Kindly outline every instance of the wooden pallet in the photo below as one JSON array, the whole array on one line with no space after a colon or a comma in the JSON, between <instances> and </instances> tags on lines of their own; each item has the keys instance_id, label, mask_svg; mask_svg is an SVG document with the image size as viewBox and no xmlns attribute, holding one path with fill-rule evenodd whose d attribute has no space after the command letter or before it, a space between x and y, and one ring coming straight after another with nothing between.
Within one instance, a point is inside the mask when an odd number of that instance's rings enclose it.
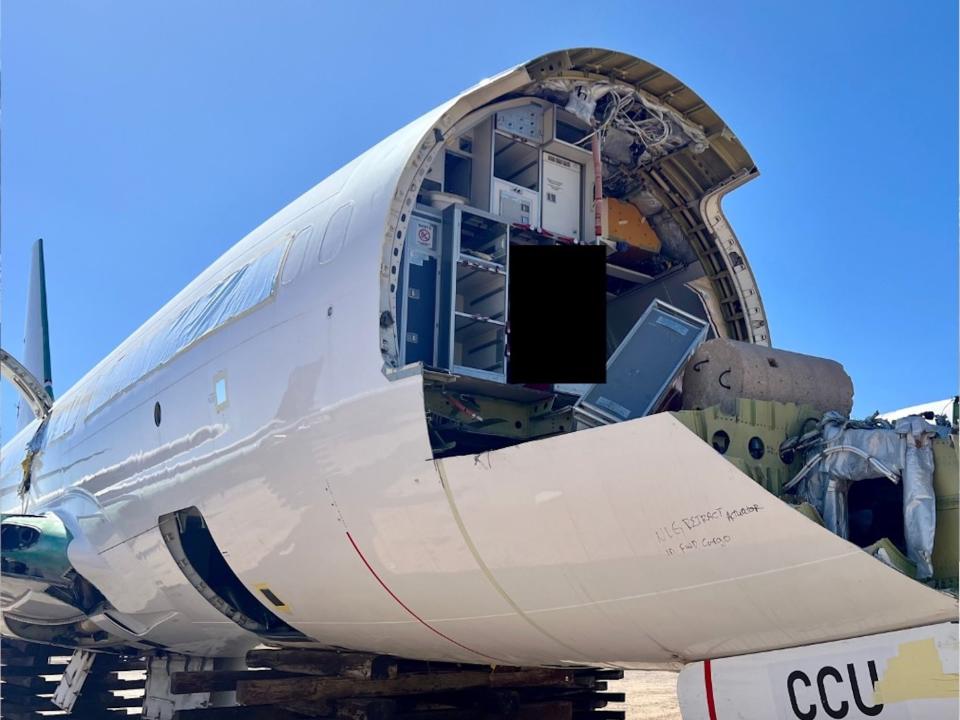
<instances>
[{"instance_id":1,"label":"wooden pallet","mask_svg":"<svg viewBox=\"0 0 960 720\"><path fill-rule=\"evenodd\" d=\"M69 659L71 650L4 638L0 642L0 720L29 720L52 719L40 713L59 710L50 700ZM144 682L141 671L146 667L142 660L103 654L98 656L71 716L91 720L115 719L127 715L127 707L141 707ZM127 691L118 696L118 691Z\"/></svg>"},{"instance_id":2,"label":"wooden pallet","mask_svg":"<svg viewBox=\"0 0 960 720\"><path fill-rule=\"evenodd\" d=\"M623 693L606 693L606 680L621 679L623 672L615 669L568 669L504 667L412 661L385 656L302 649L257 649L247 654L248 670L174 673L172 680L173 694L236 691L237 707L177 711L174 720L290 720L307 717L345 720L592 720L624 718L624 712L603 710L609 702L624 702Z\"/></svg>"},{"instance_id":3,"label":"wooden pallet","mask_svg":"<svg viewBox=\"0 0 960 720\"><path fill-rule=\"evenodd\" d=\"M173 720L302 720L309 717L348 720L622 720L625 712L606 710L607 703L624 701L623 693L607 693L607 680L620 679L624 673L616 669L522 668L414 661L370 654L298 649L256 649L246 654L247 670L182 671L171 675L171 694L234 693L238 704L230 707L212 707L175 711ZM3 639L0 673L2 677L0 717L5 720L40 720L42 711L58 710L50 701L68 659L69 650ZM130 677L130 672L144 669L145 661L100 654L70 716L91 720L115 720L143 703L143 673Z\"/></svg>"}]
</instances>

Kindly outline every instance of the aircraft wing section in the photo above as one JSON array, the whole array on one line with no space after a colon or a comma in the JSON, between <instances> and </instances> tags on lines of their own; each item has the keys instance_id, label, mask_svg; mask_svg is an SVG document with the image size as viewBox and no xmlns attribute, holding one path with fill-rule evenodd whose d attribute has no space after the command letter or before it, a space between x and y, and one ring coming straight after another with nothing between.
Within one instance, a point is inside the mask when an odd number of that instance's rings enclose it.
<instances>
[{"instance_id":1,"label":"aircraft wing section","mask_svg":"<svg viewBox=\"0 0 960 720\"><path fill-rule=\"evenodd\" d=\"M957 600L907 578L806 517L764 490L667 413L480 454L436 461L466 541L489 580L526 622L569 649L571 661L615 663L637 667L730 656L854 637L956 619Z\"/></svg>"}]
</instances>

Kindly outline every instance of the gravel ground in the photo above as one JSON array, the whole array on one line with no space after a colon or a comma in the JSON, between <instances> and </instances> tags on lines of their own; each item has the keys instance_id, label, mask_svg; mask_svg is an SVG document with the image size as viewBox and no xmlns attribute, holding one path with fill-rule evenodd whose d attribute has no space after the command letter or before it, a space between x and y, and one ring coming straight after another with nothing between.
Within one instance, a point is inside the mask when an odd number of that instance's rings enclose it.
<instances>
[{"instance_id":1,"label":"gravel ground","mask_svg":"<svg viewBox=\"0 0 960 720\"><path fill-rule=\"evenodd\" d=\"M627 720L681 720L676 695L677 673L657 671L635 671L626 673L623 680L609 682L608 690L612 692L622 692L626 694L626 703L608 705L608 709L627 709Z\"/></svg>"}]
</instances>

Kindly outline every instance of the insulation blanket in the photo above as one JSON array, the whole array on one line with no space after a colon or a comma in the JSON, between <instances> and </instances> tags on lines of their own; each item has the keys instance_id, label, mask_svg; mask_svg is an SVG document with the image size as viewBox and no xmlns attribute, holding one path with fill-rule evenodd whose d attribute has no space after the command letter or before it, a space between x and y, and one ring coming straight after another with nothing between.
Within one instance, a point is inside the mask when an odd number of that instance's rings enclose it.
<instances>
[{"instance_id":1,"label":"insulation blanket","mask_svg":"<svg viewBox=\"0 0 960 720\"><path fill-rule=\"evenodd\" d=\"M828 413L821 423L821 444L808 456L809 462L801 472L800 495L820 511L827 527L845 539L849 534L847 494L851 482L885 476L893 482L903 482L904 528L908 559L916 564L918 580L933 576L932 557L936 517L936 507L933 483L934 465L931 441L936 435L936 428L918 416L903 418L891 427L865 427L858 423L850 423L837 413Z\"/></svg>"}]
</instances>

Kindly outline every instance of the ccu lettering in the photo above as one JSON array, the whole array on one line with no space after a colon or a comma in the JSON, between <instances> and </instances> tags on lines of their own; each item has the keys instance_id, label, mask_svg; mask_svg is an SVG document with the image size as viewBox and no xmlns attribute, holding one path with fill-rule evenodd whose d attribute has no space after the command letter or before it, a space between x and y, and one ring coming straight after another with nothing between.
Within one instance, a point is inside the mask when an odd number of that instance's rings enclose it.
<instances>
[{"instance_id":1,"label":"ccu lettering","mask_svg":"<svg viewBox=\"0 0 960 720\"><path fill-rule=\"evenodd\" d=\"M816 676L816 685L819 704L808 698L798 698L798 690L804 697L813 693L803 693L802 688L812 688L813 684L809 676L801 670L792 671L787 678L787 691L792 711L798 720L815 720L818 716L818 710L822 708L827 717L837 720L847 717L851 706L847 700L840 700L837 696L844 683L844 679L840 671L829 665L821 668ZM883 709L883 704L868 706L863 701L855 667L852 663L847 663L846 668L853 701L861 713L871 717L879 715ZM878 677L875 663L872 659L867 665L872 687L876 684ZM828 685L833 701L828 695Z\"/></svg>"}]
</instances>

